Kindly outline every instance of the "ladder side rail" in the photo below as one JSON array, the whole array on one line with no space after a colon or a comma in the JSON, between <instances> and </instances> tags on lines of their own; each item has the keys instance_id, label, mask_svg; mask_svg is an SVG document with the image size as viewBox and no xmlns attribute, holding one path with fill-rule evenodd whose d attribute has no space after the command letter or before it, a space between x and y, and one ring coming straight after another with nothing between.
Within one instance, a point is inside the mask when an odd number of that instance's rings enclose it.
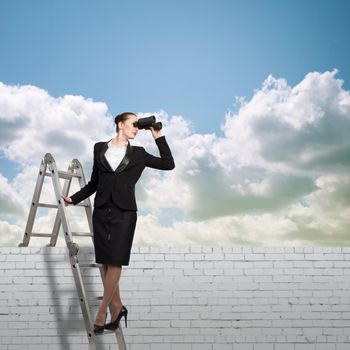
<instances>
[{"instance_id":1,"label":"ladder side rail","mask_svg":"<svg viewBox=\"0 0 350 350\"><path fill-rule=\"evenodd\" d=\"M116 337L118 345L118 349L121 350L127 350L126 345L125 339L123 334L121 326L121 321L119 324L119 328L116 329L115 332Z\"/></svg>"},{"instance_id":2,"label":"ladder side rail","mask_svg":"<svg viewBox=\"0 0 350 350\"><path fill-rule=\"evenodd\" d=\"M42 159L40 166L38 175L33 196L26 226L23 239L23 242L18 245L22 247L24 246L28 246L31 236L33 228L35 218L42 189L45 176L46 169L47 167L47 163L43 160Z\"/></svg>"},{"instance_id":3,"label":"ladder side rail","mask_svg":"<svg viewBox=\"0 0 350 350\"><path fill-rule=\"evenodd\" d=\"M86 293L79 263L77 256L70 253L70 261L75 282L77 292L79 299L84 321L86 332L88 337L89 345L90 350L96 350L95 342L96 344L96 336L93 330L93 323L90 310L91 307L88 300Z\"/></svg>"},{"instance_id":4,"label":"ladder side rail","mask_svg":"<svg viewBox=\"0 0 350 350\"><path fill-rule=\"evenodd\" d=\"M95 335L92 328L92 320L90 312L90 306L87 299L85 291L77 255L79 248L77 244L73 242L72 237L71 229L66 217L66 211L63 199L61 197L62 189L59 180L57 168L54 160L48 165L52 175L51 176L55 192L59 212L64 235L65 239L69 252L70 262L75 283L79 299L89 343L90 349L95 350Z\"/></svg>"}]
</instances>

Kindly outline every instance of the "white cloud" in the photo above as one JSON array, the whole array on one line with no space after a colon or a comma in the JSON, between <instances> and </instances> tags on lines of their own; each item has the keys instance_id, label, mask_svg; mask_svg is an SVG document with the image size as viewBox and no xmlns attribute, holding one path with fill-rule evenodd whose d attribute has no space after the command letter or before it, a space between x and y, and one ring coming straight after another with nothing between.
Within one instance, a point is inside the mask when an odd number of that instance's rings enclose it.
<instances>
[{"instance_id":1,"label":"white cloud","mask_svg":"<svg viewBox=\"0 0 350 350\"><path fill-rule=\"evenodd\" d=\"M4 215L23 215L25 210L24 203L22 198L11 185L8 181L9 180L0 174L0 212Z\"/></svg>"},{"instance_id":2,"label":"white cloud","mask_svg":"<svg viewBox=\"0 0 350 350\"><path fill-rule=\"evenodd\" d=\"M86 99L81 96L72 96L68 95L58 98L53 98L45 91L34 86L10 86L0 83L0 110L1 132L6 137L2 138L1 149L8 158L24 165L35 164L49 150L54 154L57 161L68 163L78 151L80 158L84 161L91 158L93 142L104 138L111 129L111 119L107 112L106 104Z\"/></svg>"},{"instance_id":3,"label":"white cloud","mask_svg":"<svg viewBox=\"0 0 350 350\"><path fill-rule=\"evenodd\" d=\"M10 224L9 222L0 220L0 246L17 246L19 242L19 237L22 237L23 234L23 230L21 228L18 224Z\"/></svg>"},{"instance_id":4,"label":"white cloud","mask_svg":"<svg viewBox=\"0 0 350 350\"><path fill-rule=\"evenodd\" d=\"M194 217L203 218L211 213L216 216L218 211L226 214L259 210L263 211L278 210L291 204L301 197L306 196L316 190L315 180L319 177L333 172L337 174L347 172L350 166L350 100L349 93L342 89L342 82L334 77L336 72L309 73L302 82L294 87L289 87L285 80L268 77L250 101L244 102L236 114L228 113L223 130L226 137L216 138L209 154L202 157L202 170L196 169L198 174L190 180L197 193L196 207L192 208ZM203 145L202 150L208 149ZM215 159L210 163L208 159ZM199 206L200 202L206 205Z\"/></svg>"},{"instance_id":5,"label":"white cloud","mask_svg":"<svg viewBox=\"0 0 350 350\"><path fill-rule=\"evenodd\" d=\"M134 244L171 245L216 244L269 245L348 244L347 231L350 206L349 194L350 142L350 96L334 72L310 73L297 85L291 88L285 80L269 76L249 101L240 100L241 105L236 113L228 112L223 127L223 138L213 134L194 134L190 123L181 116L168 116L164 110L153 113L164 124L164 131L175 158L176 168L168 173L147 168L137 186L138 206L145 215L139 215ZM20 210L19 199L25 198L23 206L28 209L41 157L49 151L54 155L61 168L65 168L73 157L82 160L87 176L91 168L92 146L94 142L107 139L114 134L113 122L106 105L78 96L51 97L44 90L30 86L7 86L0 83L0 110L1 132L5 135L0 146L7 158L22 164L22 171L11 181L0 177L4 192L1 197L3 210L18 216L17 225L25 225L26 216ZM141 132L133 143L143 145L150 153L157 154L156 145L148 132ZM69 209L73 223L83 230L83 216ZM171 225L161 226L159 220L163 217L168 217L173 213L176 217ZM50 225L51 214L44 213L40 218L40 226ZM16 233L16 225L2 227ZM142 113L140 117L147 116L151 113Z\"/></svg>"},{"instance_id":6,"label":"white cloud","mask_svg":"<svg viewBox=\"0 0 350 350\"><path fill-rule=\"evenodd\" d=\"M285 172L293 174L305 173L311 167L315 171L315 166L328 166L324 163L329 159L330 163L338 153L349 147L349 121L350 97L348 92L342 89L342 81L334 78L336 72L314 73L308 74L301 83L294 87L289 87L284 79L276 79L270 76L266 80L250 101L244 102L237 114L227 114L226 123L223 129L226 137L220 141L216 151L217 158L223 168L235 166L258 166L274 172ZM232 152L221 152L228 149Z\"/></svg>"}]
</instances>

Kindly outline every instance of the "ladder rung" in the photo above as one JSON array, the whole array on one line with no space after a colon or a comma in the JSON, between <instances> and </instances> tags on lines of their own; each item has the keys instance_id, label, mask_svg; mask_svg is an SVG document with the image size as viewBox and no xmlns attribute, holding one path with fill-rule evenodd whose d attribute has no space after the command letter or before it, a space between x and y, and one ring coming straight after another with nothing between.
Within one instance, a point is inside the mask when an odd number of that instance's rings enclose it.
<instances>
[{"instance_id":1,"label":"ladder rung","mask_svg":"<svg viewBox=\"0 0 350 350\"><path fill-rule=\"evenodd\" d=\"M58 171L58 173L59 177L64 178L70 178L72 177L81 178L81 175L79 174L74 173L70 172L62 171Z\"/></svg>"},{"instance_id":2,"label":"ladder rung","mask_svg":"<svg viewBox=\"0 0 350 350\"><path fill-rule=\"evenodd\" d=\"M93 297L87 298L87 300L89 304L89 305L94 304L98 304L103 298L103 296L99 296L97 297Z\"/></svg>"},{"instance_id":3,"label":"ladder rung","mask_svg":"<svg viewBox=\"0 0 350 350\"><path fill-rule=\"evenodd\" d=\"M34 237L51 237L52 235L52 233L31 233L31 236Z\"/></svg>"},{"instance_id":4,"label":"ladder rung","mask_svg":"<svg viewBox=\"0 0 350 350\"><path fill-rule=\"evenodd\" d=\"M58 208L58 205L54 204L42 203L38 203L38 207L54 208ZM88 204L80 203L78 204L75 205L77 206L86 207L90 207L89 206Z\"/></svg>"},{"instance_id":5,"label":"ladder rung","mask_svg":"<svg viewBox=\"0 0 350 350\"><path fill-rule=\"evenodd\" d=\"M113 330L105 329L103 333L97 333L96 336L100 335L111 334L115 334L115 330Z\"/></svg>"},{"instance_id":6,"label":"ladder rung","mask_svg":"<svg viewBox=\"0 0 350 350\"><path fill-rule=\"evenodd\" d=\"M94 235L90 232L72 232L72 236L76 236L87 237L91 237Z\"/></svg>"},{"instance_id":7,"label":"ladder rung","mask_svg":"<svg viewBox=\"0 0 350 350\"><path fill-rule=\"evenodd\" d=\"M58 174L59 178L68 179L73 178L71 177L81 178L81 175L75 173L63 171L58 171ZM45 172L45 175L48 176L52 176L52 173L50 172Z\"/></svg>"},{"instance_id":8,"label":"ladder rung","mask_svg":"<svg viewBox=\"0 0 350 350\"><path fill-rule=\"evenodd\" d=\"M90 206L88 204L80 203L78 204L75 205L75 206L88 207Z\"/></svg>"},{"instance_id":9,"label":"ladder rung","mask_svg":"<svg viewBox=\"0 0 350 350\"><path fill-rule=\"evenodd\" d=\"M54 204L42 203L38 203L38 207L54 208L58 208L58 205Z\"/></svg>"},{"instance_id":10,"label":"ladder rung","mask_svg":"<svg viewBox=\"0 0 350 350\"><path fill-rule=\"evenodd\" d=\"M81 268L94 267L100 267L103 265L96 263L91 263L81 262L83 263L79 263L79 265Z\"/></svg>"}]
</instances>

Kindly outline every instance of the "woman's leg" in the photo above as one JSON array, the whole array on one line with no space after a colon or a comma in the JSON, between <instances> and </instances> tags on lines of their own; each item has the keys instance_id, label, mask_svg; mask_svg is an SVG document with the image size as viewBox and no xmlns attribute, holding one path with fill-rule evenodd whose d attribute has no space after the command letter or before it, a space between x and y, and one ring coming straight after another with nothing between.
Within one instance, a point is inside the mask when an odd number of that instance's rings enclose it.
<instances>
[{"instance_id":1,"label":"woman's leg","mask_svg":"<svg viewBox=\"0 0 350 350\"><path fill-rule=\"evenodd\" d=\"M108 265L105 264L101 265L103 266L104 276L105 278L106 274L108 268Z\"/></svg>"},{"instance_id":2,"label":"woman's leg","mask_svg":"<svg viewBox=\"0 0 350 350\"><path fill-rule=\"evenodd\" d=\"M111 304L112 312L111 317L111 321L114 321L119 314L120 311L123 305L122 304L121 298L120 296L119 281L118 281L114 294L112 298ZM106 272L108 268L108 265L103 265L104 273L105 277L106 276ZM120 265L120 268L122 268L122 265Z\"/></svg>"},{"instance_id":3,"label":"woman's leg","mask_svg":"<svg viewBox=\"0 0 350 350\"><path fill-rule=\"evenodd\" d=\"M104 267L105 275L104 291L103 298L98 311L95 324L98 325L104 325L108 306L111 302L118 286L119 281L121 273L121 267L109 265L106 267Z\"/></svg>"},{"instance_id":4,"label":"woman's leg","mask_svg":"<svg viewBox=\"0 0 350 350\"><path fill-rule=\"evenodd\" d=\"M111 304L112 310L111 321L113 321L116 319L120 312L123 305L121 300L120 295L119 282L116 288L113 296Z\"/></svg>"}]
</instances>

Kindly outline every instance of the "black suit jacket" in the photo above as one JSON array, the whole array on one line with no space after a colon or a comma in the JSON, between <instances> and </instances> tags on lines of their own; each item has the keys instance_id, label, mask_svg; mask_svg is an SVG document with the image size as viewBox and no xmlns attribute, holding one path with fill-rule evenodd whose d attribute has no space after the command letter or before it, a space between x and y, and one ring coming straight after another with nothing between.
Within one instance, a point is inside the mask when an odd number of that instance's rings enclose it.
<instances>
[{"instance_id":1,"label":"black suit jacket","mask_svg":"<svg viewBox=\"0 0 350 350\"><path fill-rule=\"evenodd\" d=\"M90 181L80 190L70 197L74 205L80 202L96 192L94 206L97 207L104 205L111 198L113 203L124 209L133 210L137 210L135 195L135 185L142 173L145 167L149 167L157 169L166 170L174 169L175 165L170 149L164 135L155 140L160 153L160 157L156 157L146 152L143 147L136 146L132 146L128 143L125 155L115 171L111 168L105 156L105 153L108 147L108 142L99 142L94 145L94 154L93 167Z\"/></svg>"}]
</instances>

